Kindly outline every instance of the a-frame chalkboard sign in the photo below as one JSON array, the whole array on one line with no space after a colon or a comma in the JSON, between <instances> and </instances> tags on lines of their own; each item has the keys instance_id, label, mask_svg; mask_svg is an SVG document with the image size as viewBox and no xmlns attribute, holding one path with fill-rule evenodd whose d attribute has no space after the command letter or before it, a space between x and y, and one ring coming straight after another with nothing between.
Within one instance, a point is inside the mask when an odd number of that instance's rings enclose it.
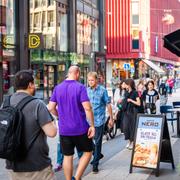
<instances>
[{"instance_id":1,"label":"a-frame chalkboard sign","mask_svg":"<svg viewBox=\"0 0 180 180\"><path fill-rule=\"evenodd\" d=\"M138 114L137 117L136 129L135 132L134 145L132 153L130 168L129 172L132 173L133 167L144 168L152 169L155 170L156 176L159 176L159 170L160 162L165 162L172 163L172 168L174 169L175 168L174 163L171 145L168 127L167 122L164 115L156 115Z\"/></svg>"}]
</instances>

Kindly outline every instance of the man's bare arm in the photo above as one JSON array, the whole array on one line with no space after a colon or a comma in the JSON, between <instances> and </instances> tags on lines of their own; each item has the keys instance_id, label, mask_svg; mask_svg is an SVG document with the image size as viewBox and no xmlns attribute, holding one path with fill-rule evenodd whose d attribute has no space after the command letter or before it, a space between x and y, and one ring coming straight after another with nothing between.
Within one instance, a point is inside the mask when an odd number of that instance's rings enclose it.
<instances>
[{"instance_id":1,"label":"man's bare arm","mask_svg":"<svg viewBox=\"0 0 180 180\"><path fill-rule=\"evenodd\" d=\"M94 117L91 104L89 103L91 102L86 101L88 102L83 102L82 104L86 114L87 119L90 121L90 125L94 127Z\"/></svg>"},{"instance_id":2,"label":"man's bare arm","mask_svg":"<svg viewBox=\"0 0 180 180\"><path fill-rule=\"evenodd\" d=\"M47 106L47 107L50 112L51 113L56 116L58 116L58 113L56 108L57 104L58 103L54 102L50 101L48 105Z\"/></svg>"}]
</instances>

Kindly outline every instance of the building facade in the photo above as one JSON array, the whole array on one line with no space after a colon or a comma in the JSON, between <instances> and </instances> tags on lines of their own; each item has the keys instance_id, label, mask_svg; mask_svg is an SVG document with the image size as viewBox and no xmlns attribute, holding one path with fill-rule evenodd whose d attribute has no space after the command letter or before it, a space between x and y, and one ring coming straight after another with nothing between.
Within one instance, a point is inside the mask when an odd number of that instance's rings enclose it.
<instances>
[{"instance_id":1,"label":"building facade","mask_svg":"<svg viewBox=\"0 0 180 180\"><path fill-rule=\"evenodd\" d=\"M179 13L178 9L180 5L179 1L173 1L173 3L167 1L143 0L125 0L127 1L119 0L114 1L108 0L106 2L106 39L107 51L106 55L107 61L107 79L109 83L112 76L115 72L122 79L131 77L135 78L142 78L146 76L146 74L150 74L151 77L163 75L168 75L167 67L178 65L178 58L163 47L163 36L173 31L178 29L178 24L180 24L178 17ZM163 21L164 16L167 16L167 11L174 17L175 21L171 24L169 24Z\"/></svg>"},{"instance_id":2,"label":"building facade","mask_svg":"<svg viewBox=\"0 0 180 180\"><path fill-rule=\"evenodd\" d=\"M14 75L18 70L32 68L34 72L35 80L37 91L37 96L48 100L55 85L60 82L65 78L68 69L71 64L78 64L81 69L81 82L87 85L87 74L89 70L98 70L103 83L105 78L105 59L104 48L105 40L104 35L105 31L104 26L104 1L92 0L26 0L22 1L18 0L0 0L0 75L4 78L0 78L0 102L2 102L3 95L12 92L8 89L13 86L12 82ZM33 48L29 47L29 35L37 35L41 37L41 46L37 48Z\"/></svg>"},{"instance_id":3,"label":"building facade","mask_svg":"<svg viewBox=\"0 0 180 180\"><path fill-rule=\"evenodd\" d=\"M103 15L104 11L103 8L104 4L103 1L93 0L73 0L75 1L67 0L60 0L56 1L52 0L30 0L30 33L38 33L42 35L43 42L43 46L39 49L34 49L30 50L30 56L31 66L34 71L38 96L44 99L49 99L52 93L54 86L65 78L68 69L71 64L78 64L81 69L81 82L87 85L87 74L89 70L95 68L95 63L93 63L98 55L99 54L103 53L102 43L101 45L99 40L103 39L104 30L103 25L104 18Z\"/></svg>"},{"instance_id":4,"label":"building facade","mask_svg":"<svg viewBox=\"0 0 180 180\"><path fill-rule=\"evenodd\" d=\"M29 67L29 65L28 56L29 56L27 44L28 22L28 5L27 0L22 1L18 0L0 0L0 78L0 102L2 102L3 96L3 95L8 93L13 92L13 77L16 72L21 69L25 69Z\"/></svg>"}]
</instances>

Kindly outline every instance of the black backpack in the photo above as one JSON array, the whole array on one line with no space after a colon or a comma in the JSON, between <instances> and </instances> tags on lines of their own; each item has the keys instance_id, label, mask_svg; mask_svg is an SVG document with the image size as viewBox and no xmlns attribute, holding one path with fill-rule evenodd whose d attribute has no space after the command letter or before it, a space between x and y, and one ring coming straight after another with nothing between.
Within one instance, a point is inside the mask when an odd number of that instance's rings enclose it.
<instances>
[{"instance_id":1,"label":"black backpack","mask_svg":"<svg viewBox=\"0 0 180 180\"><path fill-rule=\"evenodd\" d=\"M23 125L23 115L22 110L28 103L36 98L29 96L26 97L19 102L16 107L11 106L10 103L10 97L12 96L6 96L3 104L0 110L0 158L6 159L12 161L16 161L24 158L27 153L27 149L25 146L23 135L24 126ZM32 145L36 138L34 138L30 143L28 147L28 149L29 149L31 145Z\"/></svg>"}]
</instances>

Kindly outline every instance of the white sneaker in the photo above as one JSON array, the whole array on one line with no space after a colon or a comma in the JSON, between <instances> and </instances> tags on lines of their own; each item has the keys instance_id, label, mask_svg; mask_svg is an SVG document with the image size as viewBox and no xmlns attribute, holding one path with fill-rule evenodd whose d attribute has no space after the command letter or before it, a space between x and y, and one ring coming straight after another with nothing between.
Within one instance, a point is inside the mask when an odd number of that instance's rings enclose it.
<instances>
[{"instance_id":1,"label":"white sneaker","mask_svg":"<svg viewBox=\"0 0 180 180\"><path fill-rule=\"evenodd\" d=\"M133 148L133 142L131 143L130 144L128 148L130 150L134 149Z\"/></svg>"},{"instance_id":2,"label":"white sneaker","mask_svg":"<svg viewBox=\"0 0 180 180\"><path fill-rule=\"evenodd\" d=\"M128 149L131 143L129 141L128 144L126 146L127 150Z\"/></svg>"}]
</instances>

